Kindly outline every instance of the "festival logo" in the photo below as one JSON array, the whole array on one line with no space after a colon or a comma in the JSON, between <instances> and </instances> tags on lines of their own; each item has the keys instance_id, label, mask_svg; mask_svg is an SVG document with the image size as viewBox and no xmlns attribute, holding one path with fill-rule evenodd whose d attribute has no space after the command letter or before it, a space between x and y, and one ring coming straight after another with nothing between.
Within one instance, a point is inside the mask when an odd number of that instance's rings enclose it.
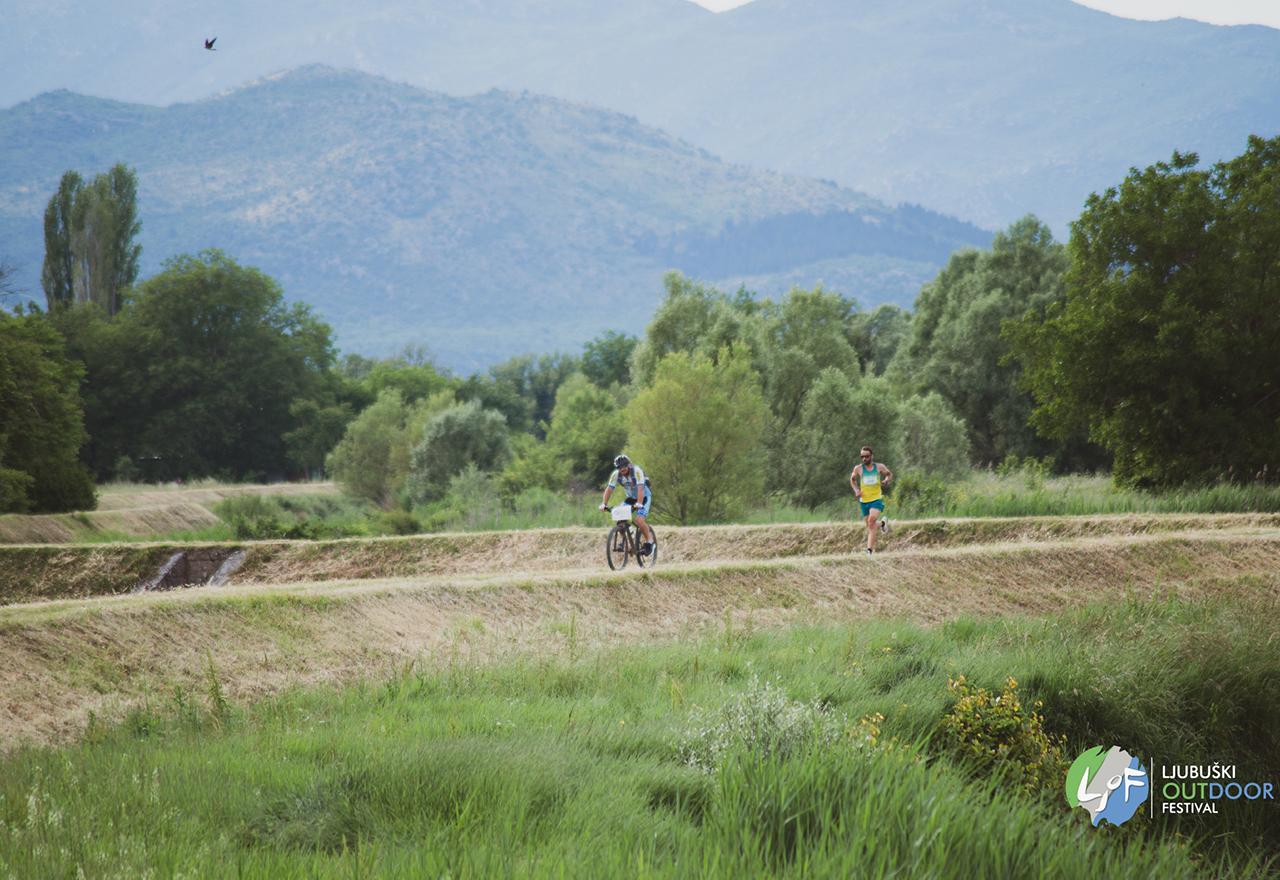
<instances>
[{"instance_id":1,"label":"festival logo","mask_svg":"<svg viewBox=\"0 0 1280 880\"><path fill-rule=\"evenodd\" d=\"M1065 789L1067 802L1073 807L1082 807L1090 814L1092 825L1097 826L1104 820L1118 826L1130 819L1149 798L1151 787L1147 771L1138 758L1117 747L1106 749L1100 746L1086 751L1075 760L1067 774Z\"/></svg>"}]
</instances>

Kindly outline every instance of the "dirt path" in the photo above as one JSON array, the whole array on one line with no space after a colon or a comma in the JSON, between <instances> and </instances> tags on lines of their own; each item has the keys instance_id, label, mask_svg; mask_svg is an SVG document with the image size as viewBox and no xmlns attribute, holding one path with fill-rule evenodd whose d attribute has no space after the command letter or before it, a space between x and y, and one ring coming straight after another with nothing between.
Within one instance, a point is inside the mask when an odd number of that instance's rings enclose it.
<instances>
[{"instance_id":1,"label":"dirt path","mask_svg":"<svg viewBox=\"0 0 1280 880\"><path fill-rule=\"evenodd\" d=\"M334 580L24 604L0 608L0 749L27 742L57 742L78 736L90 714L113 720L143 700L163 704L177 684L200 691L211 667L234 699L251 700L293 686L377 676L412 661L438 664L484 662L514 654L571 654L619 643L694 638L722 627L767 627L891 616L932 623L964 615L1044 614L1118 594L1196 597L1232 592L1280 603L1280 529L1255 527L1222 531L1077 538L1050 543L1013 543L904 550L872 559L844 555L749 561L672 564L653 573L610 575L593 569L514 573L457 573L377 580Z\"/></svg>"},{"instance_id":2,"label":"dirt path","mask_svg":"<svg viewBox=\"0 0 1280 880\"><path fill-rule=\"evenodd\" d=\"M199 544L40 545L0 547L0 605L28 601L128 593L152 576L176 554L244 551L244 561L231 577L231 583L271 583L519 572L562 572L604 568L604 529L565 529L428 535L399 538ZM1280 529L1280 514L1241 514L1212 516L1134 515L900 521L881 546L891 554L926 548L1056 541L1086 537L1146 535L1194 530ZM847 522L677 528L659 528L661 551L660 570L673 563L776 559L845 553L862 546L864 530Z\"/></svg>"}]
</instances>

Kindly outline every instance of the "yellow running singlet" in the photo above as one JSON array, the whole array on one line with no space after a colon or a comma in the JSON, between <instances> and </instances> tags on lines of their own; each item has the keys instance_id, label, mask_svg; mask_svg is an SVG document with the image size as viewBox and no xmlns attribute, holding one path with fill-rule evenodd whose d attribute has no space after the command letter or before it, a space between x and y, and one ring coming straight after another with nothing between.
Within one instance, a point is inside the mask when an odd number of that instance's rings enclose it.
<instances>
[{"instance_id":1,"label":"yellow running singlet","mask_svg":"<svg viewBox=\"0 0 1280 880\"><path fill-rule=\"evenodd\" d=\"M861 498L861 503L868 503L880 499L882 495L880 476L877 465L873 463L869 469L865 466L859 465L862 469L860 474Z\"/></svg>"}]
</instances>

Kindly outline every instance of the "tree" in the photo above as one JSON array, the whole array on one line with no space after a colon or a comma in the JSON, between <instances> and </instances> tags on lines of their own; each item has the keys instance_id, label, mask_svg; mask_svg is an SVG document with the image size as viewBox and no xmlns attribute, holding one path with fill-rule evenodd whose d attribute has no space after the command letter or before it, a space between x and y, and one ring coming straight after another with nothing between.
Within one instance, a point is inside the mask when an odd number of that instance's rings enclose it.
<instances>
[{"instance_id":1,"label":"tree","mask_svg":"<svg viewBox=\"0 0 1280 880\"><path fill-rule=\"evenodd\" d=\"M141 246L134 241L141 227L137 217L137 175L124 164L116 164L107 173L99 175L81 192L79 201L87 201L83 220L73 232L73 252L78 238L83 254L100 253L102 258L85 261L81 274L85 300L101 303L109 315L119 311L122 292L134 283L138 274Z\"/></svg>"},{"instance_id":2,"label":"tree","mask_svg":"<svg viewBox=\"0 0 1280 880\"><path fill-rule=\"evenodd\" d=\"M451 392L441 391L424 400L407 405L397 389L385 389L373 403L347 424L341 439L325 459L326 469L346 494L366 499L388 508L403 499L403 491L409 475L413 448L422 436L426 425L434 416L454 405L455 401Z\"/></svg>"},{"instance_id":3,"label":"tree","mask_svg":"<svg viewBox=\"0 0 1280 880\"><path fill-rule=\"evenodd\" d=\"M920 392L937 391L968 425L972 454L978 462L998 462L1010 455L1043 455L1054 450L1027 423L1034 402L1018 382L1021 366L1008 360L1009 344L1000 336L1003 323L1063 297L1063 275L1069 263L1063 246L1054 242L1049 228L1029 215L996 235L990 251L965 250L953 255L937 278L924 287L917 299L905 364L895 365L895 371L911 377L910 385Z\"/></svg>"},{"instance_id":4,"label":"tree","mask_svg":"<svg viewBox=\"0 0 1280 880\"><path fill-rule=\"evenodd\" d=\"M436 415L427 423L420 442L413 449L407 490L415 501L427 502L437 500L446 494L451 479L470 465L475 465L480 471L487 472L500 468L509 455L509 445L505 418L497 411L485 409L476 400L453 406Z\"/></svg>"},{"instance_id":5,"label":"tree","mask_svg":"<svg viewBox=\"0 0 1280 880\"><path fill-rule=\"evenodd\" d=\"M568 463L570 474L589 483L602 484L612 470L612 459L622 448L627 438L627 431L622 412L613 393L592 384L583 374L574 374L559 389L547 434L547 444L557 458Z\"/></svg>"},{"instance_id":6,"label":"tree","mask_svg":"<svg viewBox=\"0 0 1280 880\"><path fill-rule=\"evenodd\" d=\"M924 475L949 476L962 472L967 466L970 452L966 425L935 391L923 396L914 396L902 402L898 412L898 435L895 447L896 456L893 467L902 473L913 471Z\"/></svg>"},{"instance_id":7,"label":"tree","mask_svg":"<svg viewBox=\"0 0 1280 880\"><path fill-rule=\"evenodd\" d=\"M289 414L297 426L283 435L289 461L309 477L323 468L328 455L341 440L354 416L350 402L303 397L296 400L289 406Z\"/></svg>"},{"instance_id":8,"label":"tree","mask_svg":"<svg viewBox=\"0 0 1280 880\"><path fill-rule=\"evenodd\" d=\"M860 427L857 387L846 374L835 368L829 367L821 372L805 395L796 424L783 438L772 483L798 504L812 508L848 495L848 476L858 448L862 445L858 432Z\"/></svg>"},{"instance_id":9,"label":"tree","mask_svg":"<svg viewBox=\"0 0 1280 880\"><path fill-rule=\"evenodd\" d=\"M658 364L666 355L677 352L700 353L714 362L722 348L735 344L747 345L754 357L761 349L762 342L759 337L759 322L756 317L757 307L746 292L732 299L719 290L684 277L678 272L669 272L664 278L666 296L647 328L645 337L637 346L632 357L632 379L642 386L652 383Z\"/></svg>"},{"instance_id":10,"label":"tree","mask_svg":"<svg viewBox=\"0 0 1280 880\"><path fill-rule=\"evenodd\" d=\"M1091 438L1115 454L1114 476L1121 484L1171 486L1222 476L1240 481L1264 472L1273 480L1280 457L1280 251L1280 138L1251 137L1243 155L1200 171L1196 155L1174 153L1171 161L1133 170L1119 186L1091 196L1072 230L1065 298L1009 328L1010 343L1036 401L1035 424L1055 437L1087 428Z\"/></svg>"},{"instance_id":11,"label":"tree","mask_svg":"<svg viewBox=\"0 0 1280 880\"><path fill-rule=\"evenodd\" d=\"M98 480L116 478L116 465L122 457L127 457L140 468L138 476L154 478L152 462L135 441L142 414L140 365L132 340L125 337L118 322L110 320L100 308L91 304L54 309L48 313L48 318L65 338L68 355L84 367L84 377L79 388L84 408L84 420L88 438L81 452L82 459Z\"/></svg>"},{"instance_id":12,"label":"tree","mask_svg":"<svg viewBox=\"0 0 1280 880\"><path fill-rule=\"evenodd\" d=\"M715 362L707 354L669 353L658 362L652 385L638 393L626 409L626 422L632 428L630 457L645 468L653 481L656 509L682 523L723 519L759 502L764 489L764 465L760 451L761 436L768 413L748 351L742 345L720 351Z\"/></svg>"},{"instance_id":13,"label":"tree","mask_svg":"<svg viewBox=\"0 0 1280 880\"><path fill-rule=\"evenodd\" d=\"M607 389L614 385L627 385L631 380L630 362L639 340L634 337L612 331L610 331L586 343L581 365L582 373L598 387Z\"/></svg>"},{"instance_id":14,"label":"tree","mask_svg":"<svg viewBox=\"0 0 1280 880\"><path fill-rule=\"evenodd\" d=\"M794 288L776 305L769 303L765 307L768 347L764 359L766 396L775 418L774 433L780 436L786 433L798 418L807 393L822 371L833 368L855 383L861 376L858 354L851 341L856 306L852 301L818 287L811 291Z\"/></svg>"},{"instance_id":15,"label":"tree","mask_svg":"<svg viewBox=\"0 0 1280 880\"><path fill-rule=\"evenodd\" d=\"M74 301L73 284L73 272L74 260L71 247L72 211L77 196L83 187L83 178L72 169L63 174L57 191L51 198L46 208L44 219L45 256L41 279L49 312L68 306Z\"/></svg>"},{"instance_id":16,"label":"tree","mask_svg":"<svg viewBox=\"0 0 1280 880\"><path fill-rule=\"evenodd\" d=\"M854 390L851 401L850 420L853 427L851 436L849 471L851 471L855 456L863 445L873 446L876 460L889 463L892 468L901 455L898 443L900 435L900 413L901 399L890 382L882 377L865 378Z\"/></svg>"},{"instance_id":17,"label":"tree","mask_svg":"<svg viewBox=\"0 0 1280 880\"><path fill-rule=\"evenodd\" d=\"M17 297L19 291L13 280L18 271L14 269L13 264L0 258L0 307L9 302L9 297Z\"/></svg>"},{"instance_id":18,"label":"tree","mask_svg":"<svg viewBox=\"0 0 1280 880\"><path fill-rule=\"evenodd\" d=\"M118 164L86 184L74 170L64 173L58 191L50 200L45 213L45 236L46 254L41 276L50 312L76 302L97 302L110 316L119 311L122 294L137 278L141 248L134 240L141 228L137 218L137 175L124 164Z\"/></svg>"},{"instance_id":19,"label":"tree","mask_svg":"<svg viewBox=\"0 0 1280 880\"><path fill-rule=\"evenodd\" d=\"M841 371L829 368L822 372L809 391L796 424L779 445L773 488L794 500L811 508L846 496L849 474L862 445L872 445L877 459L897 467L899 427L899 400L892 386L883 378L871 377L854 384Z\"/></svg>"},{"instance_id":20,"label":"tree","mask_svg":"<svg viewBox=\"0 0 1280 880\"><path fill-rule=\"evenodd\" d=\"M407 430L409 411L398 391L389 388L347 425L341 439L327 456L326 469L345 493L389 507L407 476L407 463L397 467L397 448L409 450L411 443Z\"/></svg>"},{"instance_id":21,"label":"tree","mask_svg":"<svg viewBox=\"0 0 1280 880\"><path fill-rule=\"evenodd\" d=\"M498 411L505 417L508 428L513 432L531 431L540 437L545 435L546 423L554 406L557 389L572 374L578 370L577 358L563 354L536 356L529 355L519 356L490 368L487 375L473 375L458 386L458 399L465 401L475 400L486 408Z\"/></svg>"},{"instance_id":22,"label":"tree","mask_svg":"<svg viewBox=\"0 0 1280 880\"><path fill-rule=\"evenodd\" d=\"M895 305L884 303L871 312L859 312L851 316L853 348L858 352L859 363L865 374L883 375L899 348L911 335L911 313Z\"/></svg>"},{"instance_id":23,"label":"tree","mask_svg":"<svg viewBox=\"0 0 1280 880\"><path fill-rule=\"evenodd\" d=\"M62 339L54 327L40 314L15 315L0 310L0 512L50 512L92 509L95 505L94 481L79 460L79 450L86 437L78 386L82 374L79 365L67 357Z\"/></svg>"},{"instance_id":24,"label":"tree","mask_svg":"<svg viewBox=\"0 0 1280 880\"><path fill-rule=\"evenodd\" d=\"M169 259L163 271L130 291L127 307L111 320L97 306L66 310L56 317L74 352L86 365L86 418L92 439L88 464L100 476L108 476L122 455L134 460L151 480L217 475L240 479L279 478L293 469L286 436L300 427L298 400L312 398L324 406L332 389L330 377L334 356L330 329L301 304L286 305L277 282L255 269L243 267L218 250Z\"/></svg>"},{"instance_id":25,"label":"tree","mask_svg":"<svg viewBox=\"0 0 1280 880\"><path fill-rule=\"evenodd\" d=\"M389 389L397 389L406 403L412 403L429 397L441 391L452 388L456 382L439 370L428 359L415 363L403 357L374 361L361 378L361 383L370 397L375 398L383 391Z\"/></svg>"},{"instance_id":26,"label":"tree","mask_svg":"<svg viewBox=\"0 0 1280 880\"><path fill-rule=\"evenodd\" d=\"M538 440L530 434L514 434L511 438L510 458L499 476L502 496L511 501L530 489L537 489L562 493L571 478L571 463L558 455L548 442Z\"/></svg>"}]
</instances>

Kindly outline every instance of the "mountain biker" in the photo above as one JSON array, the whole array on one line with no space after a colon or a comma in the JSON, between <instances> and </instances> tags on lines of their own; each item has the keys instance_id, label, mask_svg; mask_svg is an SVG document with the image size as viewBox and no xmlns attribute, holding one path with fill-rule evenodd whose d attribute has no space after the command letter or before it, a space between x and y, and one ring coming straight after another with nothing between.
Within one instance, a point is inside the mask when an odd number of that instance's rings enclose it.
<instances>
[{"instance_id":1,"label":"mountain biker","mask_svg":"<svg viewBox=\"0 0 1280 880\"><path fill-rule=\"evenodd\" d=\"M615 487L621 483L627 494L627 502L633 504L633 515L644 540L639 552L640 556L647 556L653 549L653 535L646 519L651 507L652 493L650 482L641 468L631 462L627 455L620 454L613 459L614 468L604 492L600 511L608 510L608 502Z\"/></svg>"},{"instance_id":2,"label":"mountain biker","mask_svg":"<svg viewBox=\"0 0 1280 880\"><path fill-rule=\"evenodd\" d=\"M867 527L867 555L874 555L878 530L889 531L889 521L883 518L884 508L882 486L887 486L893 479L893 474L886 465L874 462L872 448L864 445L860 452L860 461L855 465L850 477L850 484L860 504L861 514L865 519Z\"/></svg>"}]
</instances>

